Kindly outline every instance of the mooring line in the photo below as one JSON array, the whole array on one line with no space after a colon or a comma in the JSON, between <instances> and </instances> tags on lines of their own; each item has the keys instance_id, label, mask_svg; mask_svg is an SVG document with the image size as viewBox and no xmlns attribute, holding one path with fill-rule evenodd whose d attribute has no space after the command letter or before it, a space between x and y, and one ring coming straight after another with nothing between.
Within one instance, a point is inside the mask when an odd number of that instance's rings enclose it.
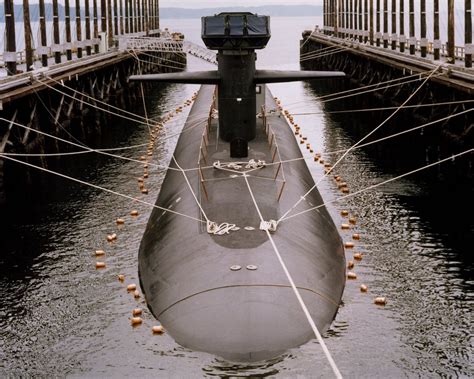
<instances>
[{"instance_id":1,"label":"mooring line","mask_svg":"<svg viewBox=\"0 0 474 379\"><path fill-rule=\"evenodd\" d=\"M451 156L430 164L395 177L354 192L326 202L317 206L309 208L305 210L286 217L281 221L286 221L293 218L320 208L330 204L345 200L348 198L364 193L381 186L394 181L398 180L402 178L421 171L457 158L466 154L474 152L474 148L465 151Z\"/></svg>"},{"instance_id":2,"label":"mooring line","mask_svg":"<svg viewBox=\"0 0 474 379\"><path fill-rule=\"evenodd\" d=\"M300 197L298 201L287 211L281 216L277 223L281 222L284 218L298 206L301 202L305 200L306 196L314 190L320 183L324 178L328 176L341 161L353 150L365 140L373 134L378 130L397 114L399 110L403 108L415 95L442 65L442 64L434 69L425 79L420 85L399 107L379 125L361 139L348 149L324 175L321 179L316 182L304 195Z\"/></svg>"},{"instance_id":3,"label":"mooring line","mask_svg":"<svg viewBox=\"0 0 474 379\"><path fill-rule=\"evenodd\" d=\"M150 203L137 198L114 191L107 188L103 187L87 182L81 180L67 175L38 166L7 156L0 152L0 157L4 159L10 160L20 164L40 170L72 181L116 195L145 205L178 215L201 223L205 223L204 221L188 215L178 212L172 210L167 208L161 207L155 204Z\"/></svg>"},{"instance_id":4,"label":"mooring line","mask_svg":"<svg viewBox=\"0 0 474 379\"><path fill-rule=\"evenodd\" d=\"M330 114L339 114L361 112L369 112L391 110L398 108L394 106L392 107L365 108L357 109L351 109L335 111L325 111L311 112L291 113L292 116L305 116L309 115ZM461 100L463 101L442 102L438 103L434 103L413 105L407 105L404 107L405 109L414 108L421 108L443 106L448 105L467 104L474 103L474 100Z\"/></svg>"},{"instance_id":5,"label":"mooring line","mask_svg":"<svg viewBox=\"0 0 474 379\"><path fill-rule=\"evenodd\" d=\"M41 131L35 129L15 122L11 122L12 124L25 129L30 130L36 133L52 138L70 145L78 147L91 152L112 157L115 158L137 163L143 164L144 162L140 160L121 156L119 155L108 153L104 151L93 149L86 146L75 143L61 138ZM154 167L164 170L169 169L178 171L180 170L169 166L160 165L150 162L148 164ZM0 117L0 121L4 121L10 124L10 121L6 119ZM192 128L199 126L201 122L194 124ZM186 128L185 132L190 130L190 128ZM197 168L193 170L199 170Z\"/></svg>"},{"instance_id":6,"label":"mooring line","mask_svg":"<svg viewBox=\"0 0 474 379\"><path fill-rule=\"evenodd\" d=\"M286 276L307 319L318 341L319 342L334 373L337 378L343 378L323 339L298 289L296 286L294 281L271 235L270 231L267 228L265 231L282 268L284 271ZM245 172L243 176L258 214L261 222L265 222L256 200L253 192L248 180L248 176Z\"/></svg>"},{"instance_id":7,"label":"mooring line","mask_svg":"<svg viewBox=\"0 0 474 379\"><path fill-rule=\"evenodd\" d=\"M206 220L206 222L209 222L210 221L206 214L193 189L187 177L186 173L181 167L178 163L174 155L174 153L172 157L172 158L179 170L183 175L190 191L193 197L201 212Z\"/></svg>"},{"instance_id":8,"label":"mooring line","mask_svg":"<svg viewBox=\"0 0 474 379\"><path fill-rule=\"evenodd\" d=\"M317 97L317 100L321 100L345 94L354 93L354 96L363 91L370 88L377 87L377 89L384 89L387 87L378 87L381 85L402 81L402 83L397 83L402 86L404 83L403 81L408 81L406 80L416 77L420 78L416 80L422 80L420 77L432 71L429 70L407 76L402 77L372 84L356 88L354 88L342 91L321 96ZM310 99L308 100L300 101L286 104L286 107L300 104L303 105L307 103L311 103L314 101Z\"/></svg>"}]
</instances>

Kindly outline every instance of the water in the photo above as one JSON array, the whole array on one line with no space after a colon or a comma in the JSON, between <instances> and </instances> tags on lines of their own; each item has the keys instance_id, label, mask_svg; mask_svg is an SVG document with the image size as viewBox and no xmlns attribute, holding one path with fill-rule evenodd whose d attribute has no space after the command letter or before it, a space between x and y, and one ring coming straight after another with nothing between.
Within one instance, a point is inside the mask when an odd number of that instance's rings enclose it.
<instances>
[{"instance_id":1,"label":"water","mask_svg":"<svg viewBox=\"0 0 474 379\"><path fill-rule=\"evenodd\" d=\"M12 206L8 211L8 223L1 229L0 284L0 376L95 377L224 377L254 376L327 378L333 375L319 345L314 340L272 361L250 365L235 365L205 353L190 351L177 345L169 335L153 336L150 327L156 323L148 311L144 311L144 325L132 329L129 319L133 308L144 305L143 300L135 300L125 289L126 284L137 282L137 251L150 211L148 207L87 187L48 175L46 190L37 193L27 210ZM340 203L329 204L328 208L337 225L347 221L338 213L346 208L359 219L353 230L341 233L345 241L355 232L362 234L356 250L365 257L354 269L359 279L347 283L339 313L325 337L325 341L343 375L347 377L373 378L428 377L473 377L472 342L473 268L472 253L474 224L468 210L472 208L472 180L448 176L466 157L442 168L400 180ZM317 151L328 152L350 147L368 129L374 128L381 118L381 114L336 116L327 112L350 104L339 103L331 107L318 101L315 96L328 90L322 85L291 83L270 86L273 92L292 113L304 111L315 114L294 117ZM356 151L345 159L338 171L353 192L425 164L423 145L394 143ZM97 156L79 156L63 162L60 171L134 197L139 195L136 178L142 175L141 165ZM267 49L259 53L258 67L298 69L298 41L302 30L310 28L321 21L307 18L273 18L273 38ZM196 91L196 86L168 85L148 98L147 109L156 117L180 105ZM117 121L108 133L108 146L128 146L147 142L146 126ZM164 20L162 26L182 30L190 40L200 39L199 20ZM168 164L177 138L164 139L164 134L154 156L155 163ZM164 174L150 168L149 195L142 198L154 203ZM327 202L341 196L333 180L323 179L318 188ZM94 251L102 247L107 251L106 270L96 271ZM186 117L186 111L168 125L169 133L178 132ZM189 70L210 69L210 64L189 58ZM316 180L322 177L322 166L309 160L308 165ZM388 302L384 308L372 304L375 296L387 296ZM104 238L113 231L118 234L118 241L110 246ZM146 153L144 149L123 154L136 158ZM126 224L119 229L114 222L119 217L125 217ZM366 295L358 291L361 282L370 288ZM136 219L128 215L133 208L141 212ZM19 199L30 195L20 189L16 192ZM127 276L124 284L117 280L118 273ZM352 251L347 251L347 258L352 260Z\"/></svg>"}]
</instances>

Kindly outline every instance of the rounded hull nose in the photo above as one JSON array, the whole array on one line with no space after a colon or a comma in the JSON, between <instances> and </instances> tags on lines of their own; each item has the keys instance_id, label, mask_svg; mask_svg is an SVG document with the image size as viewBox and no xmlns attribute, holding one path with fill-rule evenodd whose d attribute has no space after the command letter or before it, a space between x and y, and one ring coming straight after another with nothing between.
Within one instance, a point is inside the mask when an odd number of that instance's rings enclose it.
<instances>
[{"instance_id":1,"label":"rounded hull nose","mask_svg":"<svg viewBox=\"0 0 474 379\"><path fill-rule=\"evenodd\" d=\"M196 294L176 303L163 312L159 318L161 322L178 343L191 349L211 353L232 361L243 361L250 362L268 359L279 355L288 349L302 345L315 336L291 288L284 286L249 286L245 285L217 288ZM310 290L301 289L300 292L319 330L324 331L330 324L338 307Z\"/></svg>"}]
</instances>

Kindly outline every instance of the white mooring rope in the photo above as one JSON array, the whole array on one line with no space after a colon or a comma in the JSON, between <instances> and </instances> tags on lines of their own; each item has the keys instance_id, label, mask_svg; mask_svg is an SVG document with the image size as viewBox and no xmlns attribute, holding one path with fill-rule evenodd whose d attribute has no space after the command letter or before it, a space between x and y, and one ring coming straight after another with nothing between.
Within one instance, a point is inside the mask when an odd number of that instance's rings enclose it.
<instances>
[{"instance_id":1,"label":"white mooring rope","mask_svg":"<svg viewBox=\"0 0 474 379\"><path fill-rule=\"evenodd\" d=\"M317 339L321 346L332 369L337 379L338 378L343 378L324 341L315 323L310 314L308 309L291 276L273 239L269 230L265 229L267 235L277 257L288 279L300 305ZM262 223L266 222L265 221L261 213L250 185L248 179L247 173L244 173L243 176L245 180L251 196L255 207Z\"/></svg>"}]
</instances>

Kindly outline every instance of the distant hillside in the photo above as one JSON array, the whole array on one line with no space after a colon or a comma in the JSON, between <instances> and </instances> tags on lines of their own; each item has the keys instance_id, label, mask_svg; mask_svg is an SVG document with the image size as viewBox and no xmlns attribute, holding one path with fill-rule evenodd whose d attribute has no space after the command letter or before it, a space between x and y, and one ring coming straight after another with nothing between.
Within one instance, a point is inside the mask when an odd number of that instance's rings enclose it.
<instances>
[{"instance_id":1,"label":"distant hillside","mask_svg":"<svg viewBox=\"0 0 474 379\"><path fill-rule=\"evenodd\" d=\"M322 15L322 6L300 5L267 5L269 6L246 7L239 6L233 7L209 8L198 9L176 8L160 8L160 18L196 18L216 14L222 12L240 12L245 11L264 15L275 16L295 17L302 16L318 16Z\"/></svg>"},{"instance_id":2,"label":"distant hillside","mask_svg":"<svg viewBox=\"0 0 474 379\"><path fill-rule=\"evenodd\" d=\"M322 15L322 6L300 5L267 5L269 6L247 7L237 7L208 8L198 9L176 8L160 8L160 18L197 18L214 14L226 11L239 12L246 11L263 15L292 17L305 16L318 16ZM32 22L39 20L39 4L30 4L30 18ZM23 21L23 7L19 4L15 4L14 8L15 20L19 21ZM47 21L52 21L52 4L48 2L45 6L45 12ZM58 4L59 19L64 21L64 6ZM4 23L4 7L2 3L0 6L0 22ZM74 22L75 12L75 8L71 6L70 9L71 18ZM84 19L84 7L80 13ZM90 13L92 16L92 8Z\"/></svg>"}]
</instances>

